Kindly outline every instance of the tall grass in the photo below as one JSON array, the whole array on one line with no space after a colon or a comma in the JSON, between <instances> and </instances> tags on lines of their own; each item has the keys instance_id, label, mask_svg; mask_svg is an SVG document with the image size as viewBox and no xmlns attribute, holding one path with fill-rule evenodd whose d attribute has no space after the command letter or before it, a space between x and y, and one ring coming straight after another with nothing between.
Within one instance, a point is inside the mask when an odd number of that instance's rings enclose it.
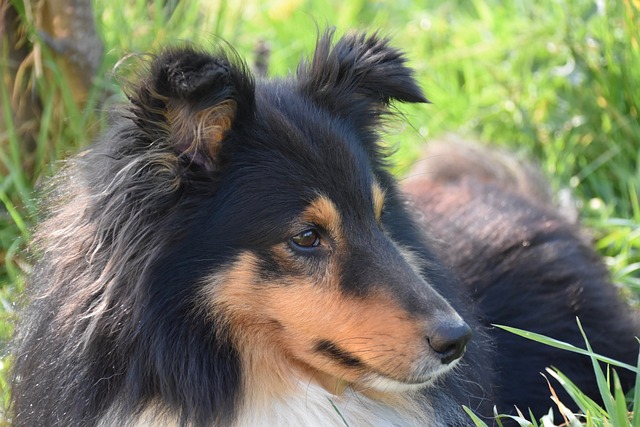
<instances>
[{"instance_id":1,"label":"tall grass","mask_svg":"<svg viewBox=\"0 0 640 427\"><path fill-rule=\"evenodd\" d=\"M560 400L551 384L548 380L552 400L562 415L562 420L554 420L552 410L539 421L527 416L521 412L516 416L496 414L497 424L501 427L504 419L515 420L521 427L555 426L555 422L560 422L562 426L576 427L583 425L589 427L637 427L640 423L640 354L636 367L606 357L593 352L588 339L578 319L578 326L583 336L585 343L585 350L567 343L523 330L504 326L499 327L520 336L543 344L584 355L590 357L603 405L599 405L583 393L570 379L554 368L547 368L547 374L556 380L558 384L565 389L574 402L580 409L580 413L574 413ZM636 373L636 381L632 399L627 399L623 392L615 369L625 369ZM465 407L464 409L473 420L477 427L487 427L486 423ZM605 362L607 371L601 366L599 362Z\"/></svg>"},{"instance_id":2,"label":"tall grass","mask_svg":"<svg viewBox=\"0 0 640 427\"><path fill-rule=\"evenodd\" d=\"M37 221L35 197L42 182L59 167L57 162L89 143L102 127L106 109L123 98L117 81L135 77L136 58L173 42L192 41L206 46L225 40L252 64L259 41L269 45L269 72L279 77L294 72L299 57L311 53L318 30L334 24L340 33L352 28L378 30L393 37L394 44L406 50L432 105L399 106L408 122L393 129L388 142L399 146L396 172L401 175L416 158L424 141L452 131L502 145L537 160L556 190L570 189L582 212L581 219L592 231L596 246L609 265L614 280L632 300L640 296L640 168L640 3L636 0L603 1L577 0L512 0L435 0L431 2L363 0L345 1L275 0L270 2L248 1L94 0L98 28L106 47L105 59L85 109L77 108L56 62L43 50L42 62L49 78L35 79L35 89L44 103L36 144L34 172L26 174L12 115L6 107L0 121L0 169L8 172L0 180L0 348L4 348L12 332L12 314L30 262L23 253L33 225ZM7 106L10 93L1 85L0 101ZM39 37L28 27L32 41Z\"/></svg>"}]
</instances>

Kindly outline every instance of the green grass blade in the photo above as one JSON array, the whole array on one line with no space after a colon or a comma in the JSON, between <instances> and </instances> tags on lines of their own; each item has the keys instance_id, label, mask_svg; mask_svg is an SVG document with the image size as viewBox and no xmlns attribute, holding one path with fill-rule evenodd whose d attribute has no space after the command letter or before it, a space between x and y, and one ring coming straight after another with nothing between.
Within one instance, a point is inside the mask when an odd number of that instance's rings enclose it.
<instances>
[{"instance_id":1,"label":"green grass blade","mask_svg":"<svg viewBox=\"0 0 640 427\"><path fill-rule=\"evenodd\" d=\"M640 368L616 360L593 352L588 349L586 350L568 343L562 341L547 337L543 335L507 326L494 324L494 326L528 339L553 347L592 357L599 361L615 366L629 370L637 374L640 374Z\"/></svg>"},{"instance_id":2,"label":"green grass blade","mask_svg":"<svg viewBox=\"0 0 640 427\"><path fill-rule=\"evenodd\" d=\"M617 373L613 371L614 398L615 406L615 410L614 414L610 414L614 420L614 425L621 426L630 426L629 422L627 405L626 402L626 397L624 393Z\"/></svg>"},{"instance_id":3,"label":"green grass blade","mask_svg":"<svg viewBox=\"0 0 640 427\"><path fill-rule=\"evenodd\" d=\"M18 138L18 133L14 126L14 118L9 108L2 108L3 115L0 119L4 120L4 124L8 141L8 148L9 154L7 155L2 151L0 157L5 165L13 181L17 195L29 209L30 208L31 194L31 188L27 181L22 169L21 154L21 142ZM11 105L8 93L4 84L0 84L0 102L4 105L9 106Z\"/></svg>"},{"instance_id":4,"label":"green grass blade","mask_svg":"<svg viewBox=\"0 0 640 427\"><path fill-rule=\"evenodd\" d=\"M640 375L636 375L636 379L633 394L634 392L632 407L633 414L632 421L632 426L640 426ZM639 351L638 360L638 369L640 369L640 353Z\"/></svg>"},{"instance_id":5,"label":"green grass blade","mask_svg":"<svg viewBox=\"0 0 640 427\"><path fill-rule=\"evenodd\" d=\"M9 196L4 190L0 188L0 201L4 206L11 219L19 231L21 236L26 240L28 240L30 235L28 227L23 217L19 211L14 205Z\"/></svg>"},{"instance_id":6,"label":"green grass blade","mask_svg":"<svg viewBox=\"0 0 640 427\"><path fill-rule=\"evenodd\" d=\"M340 417L340 418L345 425L346 427L350 427L348 423L337 406L335 404L331 398L328 399L331 404L332 407Z\"/></svg>"},{"instance_id":7,"label":"green grass blade","mask_svg":"<svg viewBox=\"0 0 640 427\"><path fill-rule=\"evenodd\" d=\"M472 420L476 426L477 427L488 427L488 425L481 419L469 408L463 405L462 407L463 409Z\"/></svg>"},{"instance_id":8,"label":"green grass blade","mask_svg":"<svg viewBox=\"0 0 640 427\"><path fill-rule=\"evenodd\" d=\"M611 394L610 389L610 382L608 378L609 375L606 377L596 357L595 357L590 344L579 319L578 320L578 326L585 342L592 363L593 369L600 394L606 409L609 416L615 416L616 412L616 404L614 398ZM614 427L618 425L614 422Z\"/></svg>"},{"instance_id":9,"label":"green grass blade","mask_svg":"<svg viewBox=\"0 0 640 427\"><path fill-rule=\"evenodd\" d=\"M547 368L547 372L562 386L576 404L582 413L590 415L600 419L603 419L607 417L606 411L592 399L584 394L572 381L561 372L554 368Z\"/></svg>"}]
</instances>

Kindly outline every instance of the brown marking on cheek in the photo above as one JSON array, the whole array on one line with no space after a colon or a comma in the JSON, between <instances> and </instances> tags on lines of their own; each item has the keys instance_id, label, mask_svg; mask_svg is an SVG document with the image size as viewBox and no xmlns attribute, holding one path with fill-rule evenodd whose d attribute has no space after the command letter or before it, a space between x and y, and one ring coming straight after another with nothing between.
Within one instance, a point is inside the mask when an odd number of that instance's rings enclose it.
<instances>
[{"instance_id":1,"label":"brown marking on cheek","mask_svg":"<svg viewBox=\"0 0 640 427\"><path fill-rule=\"evenodd\" d=\"M341 215L334 203L327 196L319 196L312 201L302 215L302 219L307 222L316 224L324 227L336 240L341 240L343 235L342 230L342 220Z\"/></svg>"},{"instance_id":2,"label":"brown marking on cheek","mask_svg":"<svg viewBox=\"0 0 640 427\"><path fill-rule=\"evenodd\" d=\"M380 222L384 206L385 196L385 192L376 181L372 186L372 197L374 210L374 214L376 219L376 221Z\"/></svg>"},{"instance_id":3,"label":"brown marking on cheek","mask_svg":"<svg viewBox=\"0 0 640 427\"><path fill-rule=\"evenodd\" d=\"M222 140L230 129L237 110L237 103L232 100L225 100L211 107L195 112L183 105L169 105L166 115L172 134L175 138L178 150L187 154L197 161L211 164L217 159Z\"/></svg>"},{"instance_id":4,"label":"brown marking on cheek","mask_svg":"<svg viewBox=\"0 0 640 427\"><path fill-rule=\"evenodd\" d=\"M215 319L222 336L229 336L240 354L244 387L247 393L247 400L260 404L261 402L265 404L275 395L284 393L294 389L290 357L277 345L284 326L276 319L268 317L265 311L266 299L270 292L269 288L277 284L261 284L258 272L258 258L250 252L245 252L239 256L229 268L211 277L202 294L205 301L204 307L209 307L210 316Z\"/></svg>"},{"instance_id":5,"label":"brown marking on cheek","mask_svg":"<svg viewBox=\"0 0 640 427\"><path fill-rule=\"evenodd\" d=\"M290 276L282 278L279 283L266 283L259 277L257 257L249 252L238 257L229 269L213 278L204 295L212 312L217 313L216 319L226 319L224 324L242 355L245 377L248 390L285 390L292 386L290 380L297 375L312 378L332 392L343 391L346 383L354 383L368 373L375 373L401 380L411 378L416 362L423 356L426 343L422 322L413 318L388 295L380 293L361 298L344 295L340 290L335 268L330 265L324 277L318 281L308 276Z\"/></svg>"},{"instance_id":6,"label":"brown marking on cheek","mask_svg":"<svg viewBox=\"0 0 640 427\"><path fill-rule=\"evenodd\" d=\"M211 311L226 321L225 326L242 335L244 329L251 320L249 314L254 311L259 304L258 258L252 253L248 251L239 255L229 268L212 276L204 288L203 294Z\"/></svg>"},{"instance_id":7,"label":"brown marking on cheek","mask_svg":"<svg viewBox=\"0 0 640 427\"><path fill-rule=\"evenodd\" d=\"M271 249L271 254L280 267L281 267L282 271L288 271L292 272L297 271L303 271L305 266L301 264L299 259L292 257L291 251L288 243L282 243L282 244L273 246Z\"/></svg>"},{"instance_id":8,"label":"brown marking on cheek","mask_svg":"<svg viewBox=\"0 0 640 427\"><path fill-rule=\"evenodd\" d=\"M296 358L315 368L351 382L356 381L363 374L371 371L402 380L410 376L416 361L420 358L425 345L422 323L413 319L394 301L386 295L373 295L363 299L343 295L338 289L319 285L301 278L297 285L273 290L268 299L267 309L270 317L277 318L285 329L280 345Z\"/></svg>"}]
</instances>

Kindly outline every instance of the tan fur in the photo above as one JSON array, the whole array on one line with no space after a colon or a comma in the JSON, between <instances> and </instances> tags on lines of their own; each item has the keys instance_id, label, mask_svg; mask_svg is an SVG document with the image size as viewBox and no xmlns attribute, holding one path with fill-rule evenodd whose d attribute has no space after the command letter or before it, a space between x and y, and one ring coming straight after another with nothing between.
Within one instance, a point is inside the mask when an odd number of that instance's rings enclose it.
<instances>
[{"instance_id":1,"label":"tan fur","mask_svg":"<svg viewBox=\"0 0 640 427\"><path fill-rule=\"evenodd\" d=\"M278 354L278 349L273 342L278 333L279 325L271 320L260 317L261 306L266 303L260 300L262 295L255 267L257 258L249 252L245 252L238 257L232 267L225 272L215 275L205 289L205 303L220 323L224 318L226 323L220 329L229 329L232 336L230 338L235 341L242 361L244 386L248 400L266 405L269 401L293 390L294 385L289 362L285 356Z\"/></svg>"},{"instance_id":2,"label":"tan fur","mask_svg":"<svg viewBox=\"0 0 640 427\"><path fill-rule=\"evenodd\" d=\"M385 192L377 182L375 182L372 187L372 196L376 221L380 222L384 206L385 200Z\"/></svg>"},{"instance_id":3,"label":"tan fur","mask_svg":"<svg viewBox=\"0 0 640 427\"><path fill-rule=\"evenodd\" d=\"M333 393L341 393L346 387L367 376L380 375L401 381L410 377L416 360L423 356L423 324L414 319L391 298L381 293L362 298L347 296L340 292L336 265L331 267L318 282L306 276L285 278L282 283L263 283L256 273L257 258L245 251L225 273L217 275L205 296L212 311L222 312L219 317L229 318L229 327L238 348L246 350L242 357L247 371L245 379L253 381L248 390L262 389L266 394L283 392L290 386L291 378L304 377L314 380ZM346 366L313 350L316 343L324 339L333 342L363 362L364 366Z\"/></svg>"},{"instance_id":4,"label":"tan fur","mask_svg":"<svg viewBox=\"0 0 640 427\"><path fill-rule=\"evenodd\" d=\"M166 116L174 136L178 141L186 146L184 152L194 156L203 153L207 159L216 159L223 139L226 133L231 129L237 108L236 102L229 99L209 108L195 112L191 111L183 105L169 105Z\"/></svg>"},{"instance_id":5,"label":"tan fur","mask_svg":"<svg viewBox=\"0 0 640 427\"><path fill-rule=\"evenodd\" d=\"M312 201L302 215L302 219L307 222L319 225L323 227L330 233L332 237L338 241L342 240L343 235L342 226L342 219L340 213L335 205L330 199L325 196L319 196L314 200Z\"/></svg>"}]
</instances>

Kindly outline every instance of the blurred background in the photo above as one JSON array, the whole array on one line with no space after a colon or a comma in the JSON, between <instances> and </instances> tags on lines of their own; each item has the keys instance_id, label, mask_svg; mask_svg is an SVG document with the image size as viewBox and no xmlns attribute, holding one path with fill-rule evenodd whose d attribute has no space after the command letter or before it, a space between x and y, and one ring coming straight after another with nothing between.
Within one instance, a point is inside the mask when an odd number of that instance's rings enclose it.
<instances>
[{"instance_id":1,"label":"blurred background","mask_svg":"<svg viewBox=\"0 0 640 427\"><path fill-rule=\"evenodd\" d=\"M387 142L397 148L394 171L400 178L419 157L422 144L450 133L503 146L539 164L567 209L575 208L623 293L635 302L640 296L640 28L640 0L448 0L415 1L335 0L320 1L298 0L198 0L0 0L0 351L3 374L10 360L6 356L16 308L30 262L26 249L32 227L37 221L36 197L44 182L59 168L61 160L85 147L106 125L109 109L123 101L122 85L135 80L147 55L167 45L188 41L204 47L227 42L243 56L256 75L281 77L294 73L300 57L311 55L318 32L335 25L338 35L352 29L378 31L393 38L393 44L406 52L432 105L396 106L403 116L388 129ZM5 374L0 377L0 399L7 399Z\"/></svg>"}]
</instances>

